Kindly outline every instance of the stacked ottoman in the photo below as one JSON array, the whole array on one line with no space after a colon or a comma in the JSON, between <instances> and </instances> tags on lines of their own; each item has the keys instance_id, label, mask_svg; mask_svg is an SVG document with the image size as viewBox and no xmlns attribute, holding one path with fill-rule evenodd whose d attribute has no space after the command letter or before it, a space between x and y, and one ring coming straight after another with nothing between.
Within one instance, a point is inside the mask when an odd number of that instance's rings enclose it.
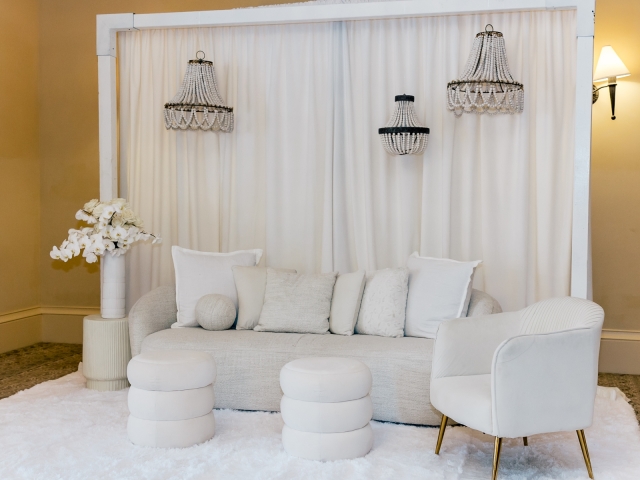
<instances>
[{"instance_id":1,"label":"stacked ottoman","mask_svg":"<svg viewBox=\"0 0 640 480\"><path fill-rule=\"evenodd\" d=\"M369 395L372 383L371 373L366 365L356 359L331 357L309 357L290 362L283 367L280 374L281 387L284 394L281 403L281 412L285 425L282 432L282 440L285 451L291 455L312 460L328 460L351 459L364 456L371 450L373 443L373 434L370 424L373 412L373 406Z\"/></svg>"},{"instance_id":2,"label":"stacked ottoman","mask_svg":"<svg viewBox=\"0 0 640 480\"><path fill-rule=\"evenodd\" d=\"M215 422L213 413L214 401L213 385L216 377L216 366L213 357L206 353L190 351L163 351L144 353L136 356L129 362L127 370L128 378L131 385L128 396L128 402L130 414L127 427L129 438L136 445L171 448L191 446L208 440L214 436Z\"/></svg>"}]
</instances>

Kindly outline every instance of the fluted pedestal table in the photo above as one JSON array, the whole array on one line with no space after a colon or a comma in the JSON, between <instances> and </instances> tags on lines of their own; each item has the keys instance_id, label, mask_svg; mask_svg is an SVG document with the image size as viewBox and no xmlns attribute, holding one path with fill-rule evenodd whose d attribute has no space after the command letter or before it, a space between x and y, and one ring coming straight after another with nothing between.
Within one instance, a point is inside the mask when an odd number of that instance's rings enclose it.
<instances>
[{"instance_id":1,"label":"fluted pedestal table","mask_svg":"<svg viewBox=\"0 0 640 480\"><path fill-rule=\"evenodd\" d=\"M107 319L97 315L91 315L84 318L83 323L83 373L87 381L87 388L103 391L109 391L120 390L128 387L129 383L127 379L127 365L131 357L127 317L116 319Z\"/></svg>"}]
</instances>

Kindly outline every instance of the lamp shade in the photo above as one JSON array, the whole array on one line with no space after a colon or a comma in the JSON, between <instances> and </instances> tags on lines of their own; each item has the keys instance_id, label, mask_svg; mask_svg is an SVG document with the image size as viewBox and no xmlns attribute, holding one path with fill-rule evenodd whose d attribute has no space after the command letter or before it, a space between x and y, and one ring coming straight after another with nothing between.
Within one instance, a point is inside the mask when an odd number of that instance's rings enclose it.
<instances>
[{"instance_id":1,"label":"lamp shade","mask_svg":"<svg viewBox=\"0 0 640 480\"><path fill-rule=\"evenodd\" d=\"M620 77L629 76L630 72L611 46L607 45L602 48L594 76L594 82L604 81L611 77Z\"/></svg>"}]
</instances>

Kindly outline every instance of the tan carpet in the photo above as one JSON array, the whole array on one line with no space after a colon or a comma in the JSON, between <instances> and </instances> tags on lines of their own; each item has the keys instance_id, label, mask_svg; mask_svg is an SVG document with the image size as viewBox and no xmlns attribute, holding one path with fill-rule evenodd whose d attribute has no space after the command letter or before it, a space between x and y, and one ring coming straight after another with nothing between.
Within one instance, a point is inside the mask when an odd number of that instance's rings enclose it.
<instances>
[{"instance_id":1,"label":"tan carpet","mask_svg":"<svg viewBox=\"0 0 640 480\"><path fill-rule=\"evenodd\" d=\"M49 343L40 343L23 348L0 354L0 398L4 398L45 381L55 379L76 371L82 359L82 345ZM599 384L603 386L620 388L629 399L640 422L640 375L599 374Z\"/></svg>"},{"instance_id":2,"label":"tan carpet","mask_svg":"<svg viewBox=\"0 0 640 480\"><path fill-rule=\"evenodd\" d=\"M77 370L79 364L82 360L82 345L73 344L39 343L27 347L0 354L0 398L8 397L22 390L30 388L42 382L59 378Z\"/></svg>"}]
</instances>

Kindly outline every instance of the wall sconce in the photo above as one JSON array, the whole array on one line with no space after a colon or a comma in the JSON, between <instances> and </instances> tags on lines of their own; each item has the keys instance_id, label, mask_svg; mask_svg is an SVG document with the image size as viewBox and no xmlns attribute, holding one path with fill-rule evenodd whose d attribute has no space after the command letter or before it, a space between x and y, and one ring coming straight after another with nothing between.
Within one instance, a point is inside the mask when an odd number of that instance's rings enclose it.
<instances>
[{"instance_id":1,"label":"wall sconce","mask_svg":"<svg viewBox=\"0 0 640 480\"><path fill-rule=\"evenodd\" d=\"M592 103L595 103L599 97L599 90L608 86L610 95L612 116L611 117L612 121L616 119L615 112L615 97L617 82L617 78L629 76L630 72L611 46L604 46L601 51L594 76L594 82L601 82L607 80L608 84L598 88L593 84L593 92Z\"/></svg>"}]
</instances>

